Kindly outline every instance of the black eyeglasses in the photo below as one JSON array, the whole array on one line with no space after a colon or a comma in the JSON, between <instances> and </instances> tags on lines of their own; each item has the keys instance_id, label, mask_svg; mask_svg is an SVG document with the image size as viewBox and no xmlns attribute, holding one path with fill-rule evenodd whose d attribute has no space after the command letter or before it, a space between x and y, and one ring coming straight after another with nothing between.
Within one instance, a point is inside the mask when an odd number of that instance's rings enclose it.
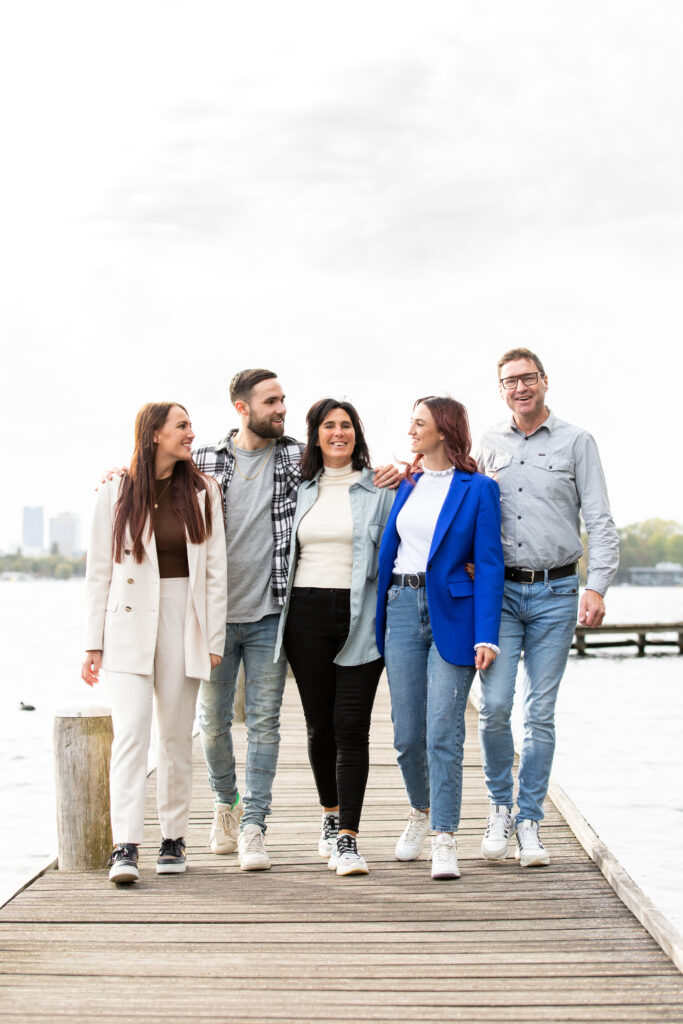
<instances>
[{"instance_id":1,"label":"black eyeglasses","mask_svg":"<svg viewBox=\"0 0 683 1024\"><path fill-rule=\"evenodd\" d=\"M528 387L535 385L542 375L540 371L536 371L536 372L524 374L519 376L512 376L500 379L500 383L505 390L512 390L516 388L519 381L521 380L524 385Z\"/></svg>"}]
</instances>

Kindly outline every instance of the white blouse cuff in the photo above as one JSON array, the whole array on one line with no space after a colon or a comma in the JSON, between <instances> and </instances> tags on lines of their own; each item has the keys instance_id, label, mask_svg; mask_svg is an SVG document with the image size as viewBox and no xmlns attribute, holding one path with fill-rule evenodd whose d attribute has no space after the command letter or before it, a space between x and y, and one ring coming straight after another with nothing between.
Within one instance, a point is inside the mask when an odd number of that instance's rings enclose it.
<instances>
[{"instance_id":1,"label":"white blouse cuff","mask_svg":"<svg viewBox=\"0 0 683 1024\"><path fill-rule=\"evenodd\" d=\"M492 643L484 642L479 642L474 645L475 650L480 647L488 648L495 652L497 656L500 652L500 649L498 645Z\"/></svg>"}]
</instances>

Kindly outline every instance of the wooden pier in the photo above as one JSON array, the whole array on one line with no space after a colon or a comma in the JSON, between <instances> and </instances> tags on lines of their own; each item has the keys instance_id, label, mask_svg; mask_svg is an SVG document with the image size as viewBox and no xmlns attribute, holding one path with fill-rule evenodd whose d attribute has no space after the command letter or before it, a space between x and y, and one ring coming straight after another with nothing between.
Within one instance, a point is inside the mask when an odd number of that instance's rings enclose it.
<instances>
[{"instance_id":1,"label":"wooden pier","mask_svg":"<svg viewBox=\"0 0 683 1024\"><path fill-rule=\"evenodd\" d=\"M386 683L381 684L373 724L372 767L359 844L372 869L367 877L337 878L317 856L319 817L306 751L298 694L289 680L283 709L283 740L268 841L274 867L270 872L240 872L235 855L217 858L206 849L212 804L199 744L196 749L195 799L188 839L188 872L177 876L156 876L154 868L159 838L151 783L140 883L117 891L102 872L83 874L48 872L0 911L0 1006L5 1024L193 1022L301 1022L399 1024L428 1021L499 1022L683 1022L683 976L616 895L549 801L542 834L552 856L549 868L522 870L512 857L502 864L486 864L478 854L487 807L473 710L469 712L462 826L458 839L462 879L433 883L426 859L402 865L393 858L393 845L405 821L406 801L392 748ZM242 726L237 750L243 765Z\"/></svg>"},{"instance_id":2,"label":"wooden pier","mask_svg":"<svg viewBox=\"0 0 683 1024\"><path fill-rule=\"evenodd\" d=\"M597 627L576 626L572 647L581 657L594 649L628 647L636 647L638 656L644 656L646 645L650 647L678 647L678 653L683 655L683 622L669 623L622 624L616 625L608 624ZM674 634L674 636L662 638L662 634ZM609 635L610 639L592 639ZM653 634L659 638L653 638ZM617 635L622 639L616 639Z\"/></svg>"}]
</instances>

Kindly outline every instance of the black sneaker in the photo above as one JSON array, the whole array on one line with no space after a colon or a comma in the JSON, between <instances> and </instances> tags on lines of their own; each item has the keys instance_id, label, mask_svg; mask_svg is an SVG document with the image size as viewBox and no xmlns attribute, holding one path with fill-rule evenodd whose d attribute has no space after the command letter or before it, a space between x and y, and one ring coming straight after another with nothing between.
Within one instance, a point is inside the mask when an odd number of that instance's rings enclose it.
<instances>
[{"instance_id":1,"label":"black sneaker","mask_svg":"<svg viewBox=\"0 0 683 1024\"><path fill-rule=\"evenodd\" d=\"M176 839L162 839L157 862L156 873L181 873L186 870L185 843L183 838Z\"/></svg>"},{"instance_id":2,"label":"black sneaker","mask_svg":"<svg viewBox=\"0 0 683 1024\"><path fill-rule=\"evenodd\" d=\"M139 873L137 865L138 857L138 850L135 844L128 843L126 844L117 844L112 853L108 863L110 867L109 880L117 884L128 884L138 881Z\"/></svg>"}]
</instances>

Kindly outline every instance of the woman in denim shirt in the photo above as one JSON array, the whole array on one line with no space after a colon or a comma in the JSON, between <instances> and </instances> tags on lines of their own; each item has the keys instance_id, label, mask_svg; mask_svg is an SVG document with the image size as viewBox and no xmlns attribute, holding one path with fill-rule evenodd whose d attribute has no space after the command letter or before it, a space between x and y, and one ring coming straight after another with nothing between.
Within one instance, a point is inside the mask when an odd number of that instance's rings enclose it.
<instances>
[{"instance_id":1,"label":"woman in denim shirt","mask_svg":"<svg viewBox=\"0 0 683 1024\"><path fill-rule=\"evenodd\" d=\"M275 657L283 644L300 693L307 727L309 757L323 811L322 830L318 851L338 875L367 874L366 860L358 853L356 841L368 773L370 718L383 663L375 641L375 621L379 543L394 500L394 491L374 486L369 454L358 412L350 403L327 398L316 402L307 413L308 438L301 462L302 476L292 533L286 601L281 618Z\"/></svg>"}]
</instances>

